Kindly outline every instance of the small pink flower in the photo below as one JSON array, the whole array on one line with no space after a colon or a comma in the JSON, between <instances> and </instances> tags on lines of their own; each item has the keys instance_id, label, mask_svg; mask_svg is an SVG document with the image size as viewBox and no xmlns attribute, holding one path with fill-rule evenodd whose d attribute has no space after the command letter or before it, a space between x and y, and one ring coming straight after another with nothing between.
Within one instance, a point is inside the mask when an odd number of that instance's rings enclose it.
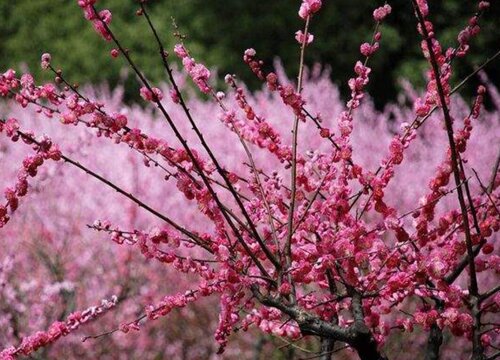
<instances>
[{"instance_id":1,"label":"small pink flower","mask_svg":"<svg viewBox=\"0 0 500 360\"><path fill-rule=\"evenodd\" d=\"M319 11L322 5L322 1L320 0L303 0L298 13L301 18L304 19Z\"/></svg>"},{"instance_id":2,"label":"small pink flower","mask_svg":"<svg viewBox=\"0 0 500 360\"><path fill-rule=\"evenodd\" d=\"M371 55L372 53L372 46L368 43L364 42L366 43L361 44L360 49L361 54L367 57Z\"/></svg>"},{"instance_id":3,"label":"small pink flower","mask_svg":"<svg viewBox=\"0 0 500 360\"><path fill-rule=\"evenodd\" d=\"M385 5L378 8L374 10L373 15L374 20L378 22L380 22L384 20L391 12L392 9L390 5L386 4Z\"/></svg>"},{"instance_id":4,"label":"small pink flower","mask_svg":"<svg viewBox=\"0 0 500 360\"><path fill-rule=\"evenodd\" d=\"M152 91L147 88L148 87L143 86L140 90L140 95L144 100L152 102L161 101L163 98L163 94L161 90L155 87L152 88Z\"/></svg>"},{"instance_id":5,"label":"small pink flower","mask_svg":"<svg viewBox=\"0 0 500 360\"><path fill-rule=\"evenodd\" d=\"M98 17L94 18L92 21L95 30L107 41L111 41L112 37L110 33L106 28L106 26L110 24L112 19L112 13L108 10L106 9L99 12Z\"/></svg>"},{"instance_id":6,"label":"small pink flower","mask_svg":"<svg viewBox=\"0 0 500 360\"><path fill-rule=\"evenodd\" d=\"M180 58L184 58L188 56L188 54L186 50L182 44L176 44L174 47L174 53Z\"/></svg>"},{"instance_id":7,"label":"small pink flower","mask_svg":"<svg viewBox=\"0 0 500 360\"><path fill-rule=\"evenodd\" d=\"M314 38L314 35L307 33L307 39L305 40L305 36L301 29L295 33L295 39L296 39L298 43L302 45L304 42L305 41L305 44L308 45L313 42Z\"/></svg>"},{"instance_id":8,"label":"small pink flower","mask_svg":"<svg viewBox=\"0 0 500 360\"><path fill-rule=\"evenodd\" d=\"M211 87L208 84L208 80L211 74L210 72L204 65L200 64L195 64L189 72L189 73L193 80L200 90L204 93L208 93L211 91Z\"/></svg>"},{"instance_id":9,"label":"small pink flower","mask_svg":"<svg viewBox=\"0 0 500 360\"><path fill-rule=\"evenodd\" d=\"M7 135L7 136L11 137L14 136L19 128L19 124L17 120L13 118L10 118L5 122L4 127L3 127Z\"/></svg>"},{"instance_id":10,"label":"small pink flower","mask_svg":"<svg viewBox=\"0 0 500 360\"><path fill-rule=\"evenodd\" d=\"M174 89L170 89L169 92L169 94L172 100L175 104L178 104L180 102L180 98L178 92Z\"/></svg>"},{"instance_id":11,"label":"small pink flower","mask_svg":"<svg viewBox=\"0 0 500 360\"><path fill-rule=\"evenodd\" d=\"M481 342L483 346L487 347L491 345L491 341L492 339L490 335L488 334L485 334L481 335Z\"/></svg>"},{"instance_id":12,"label":"small pink flower","mask_svg":"<svg viewBox=\"0 0 500 360\"><path fill-rule=\"evenodd\" d=\"M281 295L288 295L290 294L292 289L289 283L285 282L280 286L279 291Z\"/></svg>"},{"instance_id":13,"label":"small pink flower","mask_svg":"<svg viewBox=\"0 0 500 360\"><path fill-rule=\"evenodd\" d=\"M429 266L429 273L433 278L438 279L442 279L446 274L448 270L448 265L444 262L437 258L433 258L435 259L431 259L431 262Z\"/></svg>"},{"instance_id":14,"label":"small pink flower","mask_svg":"<svg viewBox=\"0 0 500 360\"><path fill-rule=\"evenodd\" d=\"M51 55L48 53L44 53L41 57L41 68L45 70L46 70L49 68L51 60Z\"/></svg>"},{"instance_id":15,"label":"small pink flower","mask_svg":"<svg viewBox=\"0 0 500 360\"><path fill-rule=\"evenodd\" d=\"M481 1L478 6L479 10L483 11L489 8L490 6L490 2L488 1Z\"/></svg>"},{"instance_id":16,"label":"small pink flower","mask_svg":"<svg viewBox=\"0 0 500 360\"><path fill-rule=\"evenodd\" d=\"M422 117L426 116L430 111L431 107L427 104L420 98L418 98L415 102L414 106L415 108L415 112L417 116Z\"/></svg>"}]
</instances>

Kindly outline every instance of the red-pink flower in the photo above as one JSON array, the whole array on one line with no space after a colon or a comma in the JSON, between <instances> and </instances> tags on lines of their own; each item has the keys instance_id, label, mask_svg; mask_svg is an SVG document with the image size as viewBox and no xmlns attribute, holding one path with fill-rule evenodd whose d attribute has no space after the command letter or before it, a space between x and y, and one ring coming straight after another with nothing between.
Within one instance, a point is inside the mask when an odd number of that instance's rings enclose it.
<instances>
[{"instance_id":1,"label":"red-pink flower","mask_svg":"<svg viewBox=\"0 0 500 360\"><path fill-rule=\"evenodd\" d=\"M314 38L314 35L307 33L307 39L306 39L304 34L301 29L295 33L295 39L296 39L298 43L302 45L305 41L306 46L313 42Z\"/></svg>"},{"instance_id":2,"label":"red-pink flower","mask_svg":"<svg viewBox=\"0 0 500 360\"><path fill-rule=\"evenodd\" d=\"M310 16L319 11L322 5L322 0L303 0L299 10L299 16L303 19L305 19Z\"/></svg>"},{"instance_id":3,"label":"red-pink flower","mask_svg":"<svg viewBox=\"0 0 500 360\"><path fill-rule=\"evenodd\" d=\"M140 90L140 94L143 99L147 101L154 102L161 101L163 98L163 93L159 88L153 87L150 91L147 87L143 86Z\"/></svg>"},{"instance_id":4,"label":"red-pink flower","mask_svg":"<svg viewBox=\"0 0 500 360\"><path fill-rule=\"evenodd\" d=\"M385 18L386 17L390 14L392 9L390 5L386 4L385 5L378 8L374 10L373 15L374 20L378 22L382 22Z\"/></svg>"}]
</instances>

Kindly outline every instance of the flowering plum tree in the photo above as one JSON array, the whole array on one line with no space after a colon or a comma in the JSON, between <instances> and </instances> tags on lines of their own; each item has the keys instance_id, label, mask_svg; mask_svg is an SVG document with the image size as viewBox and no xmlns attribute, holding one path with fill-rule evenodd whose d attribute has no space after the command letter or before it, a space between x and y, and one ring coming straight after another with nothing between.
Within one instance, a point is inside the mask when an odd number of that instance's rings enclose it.
<instances>
[{"instance_id":1,"label":"flowering plum tree","mask_svg":"<svg viewBox=\"0 0 500 360\"><path fill-rule=\"evenodd\" d=\"M494 252L499 226L498 113L484 114L482 107L487 87L480 85L470 107L454 95L467 81L451 85L453 64L469 52L471 40L480 33L479 20L490 4L480 0L477 11L458 36L458 44L443 51L432 24L426 0L411 0L422 50L429 64L426 94L417 97L408 91L413 107L391 105L377 115L364 93L369 82L371 56L375 56L382 40L383 22L392 11L388 3L372 12L375 26L371 41L359 46L362 59L353 66L355 74L348 82L352 96L343 107L326 76L305 74L304 53L315 39L309 30L322 0L302 0L298 14L305 26L294 34L299 44L299 73L295 84L278 72L266 72L254 48L245 51L243 60L267 88L260 94L250 95L233 74L225 76L228 91L218 91L210 81L211 71L194 59L177 28L179 42L172 51L181 60L186 75L211 102L188 99L190 89L175 68L151 19L146 1L139 1L138 13L151 29L169 84L154 86L113 31L110 10L97 10L97 0L78 0L87 20L90 21L98 34L113 45L111 58L124 59L139 79L139 94L150 107L146 109L130 108L102 93L82 90L54 65L49 54L42 54L41 67L54 73L54 83L38 85L29 73L19 76L11 68L0 77L0 94L22 107L6 106L6 115L0 122L0 135L20 144L3 150L10 157L5 171L12 184L6 187L4 203L0 204L0 227L6 236L23 240L37 235L51 247L31 241L34 249L12 246L12 251L21 257L20 267L30 269L30 263L42 260L46 271L56 279L56 289L47 292L46 303L54 293L62 294L59 314L49 310L57 307L36 303L38 299L17 300L17 294L30 289L17 289L9 274L16 259L2 263L0 278L8 294L0 305L10 314L0 320L11 328L9 339L21 338L18 343L5 347L0 358L8 360L46 348L91 321L108 327L100 334L85 336L87 346L80 349L92 352L92 342L104 337L142 338L147 352L149 338L151 347L169 339L148 323L204 303L209 317L216 307L212 299L219 300L215 338L221 355L227 347L230 334L254 329L281 337L290 348L303 340L316 358L329 359L341 351L362 359L395 359L391 342L425 340L424 358L437 360L447 333L453 334L454 357L493 360L497 355L499 296L497 278L500 259ZM96 279L88 272L100 267L105 271L99 291L86 290L83 303L94 296L107 299L82 311L75 311L74 282ZM55 209L35 205L42 200L43 187L28 208L28 190L36 176L59 178L59 187L46 189L49 195L60 198ZM83 230L105 233L119 249L113 262L89 244L75 243ZM23 306L36 306L42 316L29 326L46 326L30 336L17 326ZM73 207L60 187L94 195L92 201L82 196L80 212ZM139 255L149 260L136 271L128 265ZM53 229L67 228L65 240L52 239ZM121 312L125 317L115 326L106 312ZM105 188L116 192L112 201L99 199ZM71 125L83 128L69 141L67 126ZM74 250L74 259L65 267L59 260ZM63 124L39 124L40 119L57 119ZM499 98L493 85L491 98L498 108ZM27 129L29 125L54 136L43 135ZM484 63L469 78L497 57L499 52ZM17 211L34 215L18 220ZM60 215L76 216L69 224ZM43 324L49 313L54 317L50 324ZM47 170L50 162L65 163ZM54 221L43 219L55 210ZM17 156L19 170L10 168ZM143 292L130 302L131 293ZM107 219L90 221L89 215ZM310 339L318 339L316 350Z\"/></svg>"}]
</instances>

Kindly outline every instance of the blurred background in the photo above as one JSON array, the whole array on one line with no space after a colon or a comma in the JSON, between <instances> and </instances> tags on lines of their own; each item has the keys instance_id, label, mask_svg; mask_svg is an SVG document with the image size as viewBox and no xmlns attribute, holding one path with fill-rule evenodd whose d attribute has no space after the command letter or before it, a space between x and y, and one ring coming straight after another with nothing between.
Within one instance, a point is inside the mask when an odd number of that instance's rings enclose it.
<instances>
[{"instance_id":1,"label":"blurred background","mask_svg":"<svg viewBox=\"0 0 500 360\"><path fill-rule=\"evenodd\" d=\"M171 47L175 42L171 17L175 16L181 32L188 36L186 42L196 59L217 70L220 77L229 72L236 74L252 88L261 87L241 59L245 48L253 47L270 68L276 58L281 59L290 77L294 76L298 67L298 46L293 34L304 25L296 14L301 1L281 0L180 0L150 0L151 14L166 44ZM60 0L0 0L0 68L14 67L34 72L38 79L48 76L39 72L39 57L44 52L51 52L55 66L62 68L71 79L80 83L94 83L109 82L112 86L124 82L128 100L133 100L138 88L133 77L124 77L124 63L119 60L113 61L109 54L112 47L97 36L76 5L76 1ZM319 63L332 69L331 75L345 97L347 87L345 83L352 73L353 65L359 57L359 44L370 40L373 29L372 10L385 1L347 0L326 1L323 8L312 23L311 31L316 37L306 56L307 64ZM393 11L384 25L381 49L369 63L373 68L369 91L379 109L389 101L394 100L398 91L398 79L406 78L418 87L423 85L423 73L426 66L421 54L410 0L390 1ZM144 20L134 15L138 7L136 0L99 0L99 8L109 8L113 13L112 28L152 80L161 80L165 75L151 35ZM431 1L432 18L439 38L445 48L456 44L456 35L465 25L476 9L477 1L461 0ZM457 60L455 80L464 76L498 50L500 43L498 24L500 7L493 1L490 9L481 20L482 34L472 41L472 50L466 58ZM499 83L499 65L494 63L486 70L493 83Z\"/></svg>"}]
</instances>

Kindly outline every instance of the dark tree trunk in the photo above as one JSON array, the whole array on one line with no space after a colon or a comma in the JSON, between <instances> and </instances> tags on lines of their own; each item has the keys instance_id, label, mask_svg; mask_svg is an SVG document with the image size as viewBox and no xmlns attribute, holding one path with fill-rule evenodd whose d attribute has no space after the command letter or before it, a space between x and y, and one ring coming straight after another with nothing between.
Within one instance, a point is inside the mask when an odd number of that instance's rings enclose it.
<instances>
[{"instance_id":1,"label":"dark tree trunk","mask_svg":"<svg viewBox=\"0 0 500 360\"><path fill-rule=\"evenodd\" d=\"M441 329L436 325L438 324L433 324L431 327L427 343L426 351L425 356L425 360L440 360L440 348L443 342L443 333ZM443 301L436 299L436 310L440 313L444 310L444 305Z\"/></svg>"},{"instance_id":2,"label":"dark tree trunk","mask_svg":"<svg viewBox=\"0 0 500 360\"><path fill-rule=\"evenodd\" d=\"M326 338L322 338L321 341L321 347L319 360L331 360L332 358L332 354L334 347L335 341L332 339Z\"/></svg>"},{"instance_id":3,"label":"dark tree trunk","mask_svg":"<svg viewBox=\"0 0 500 360\"><path fill-rule=\"evenodd\" d=\"M473 307L472 312L474 319L473 331L472 340L473 345L472 360L486 360L487 358L484 353L484 348L481 342L481 314L479 309L480 303L476 301Z\"/></svg>"},{"instance_id":4,"label":"dark tree trunk","mask_svg":"<svg viewBox=\"0 0 500 360\"><path fill-rule=\"evenodd\" d=\"M427 347L425 356L425 360L438 360L439 358L440 348L442 344L443 340L443 334L441 329L434 323L431 328L427 343Z\"/></svg>"},{"instance_id":5,"label":"dark tree trunk","mask_svg":"<svg viewBox=\"0 0 500 360\"><path fill-rule=\"evenodd\" d=\"M371 334L367 334L364 336L360 337L356 343L353 347L357 352L361 360L389 360L381 354L377 348L377 345Z\"/></svg>"},{"instance_id":6,"label":"dark tree trunk","mask_svg":"<svg viewBox=\"0 0 500 360\"><path fill-rule=\"evenodd\" d=\"M259 338L254 347L254 355L253 360L258 360L261 358L261 354L266 341L265 340L263 336L259 336Z\"/></svg>"}]
</instances>

